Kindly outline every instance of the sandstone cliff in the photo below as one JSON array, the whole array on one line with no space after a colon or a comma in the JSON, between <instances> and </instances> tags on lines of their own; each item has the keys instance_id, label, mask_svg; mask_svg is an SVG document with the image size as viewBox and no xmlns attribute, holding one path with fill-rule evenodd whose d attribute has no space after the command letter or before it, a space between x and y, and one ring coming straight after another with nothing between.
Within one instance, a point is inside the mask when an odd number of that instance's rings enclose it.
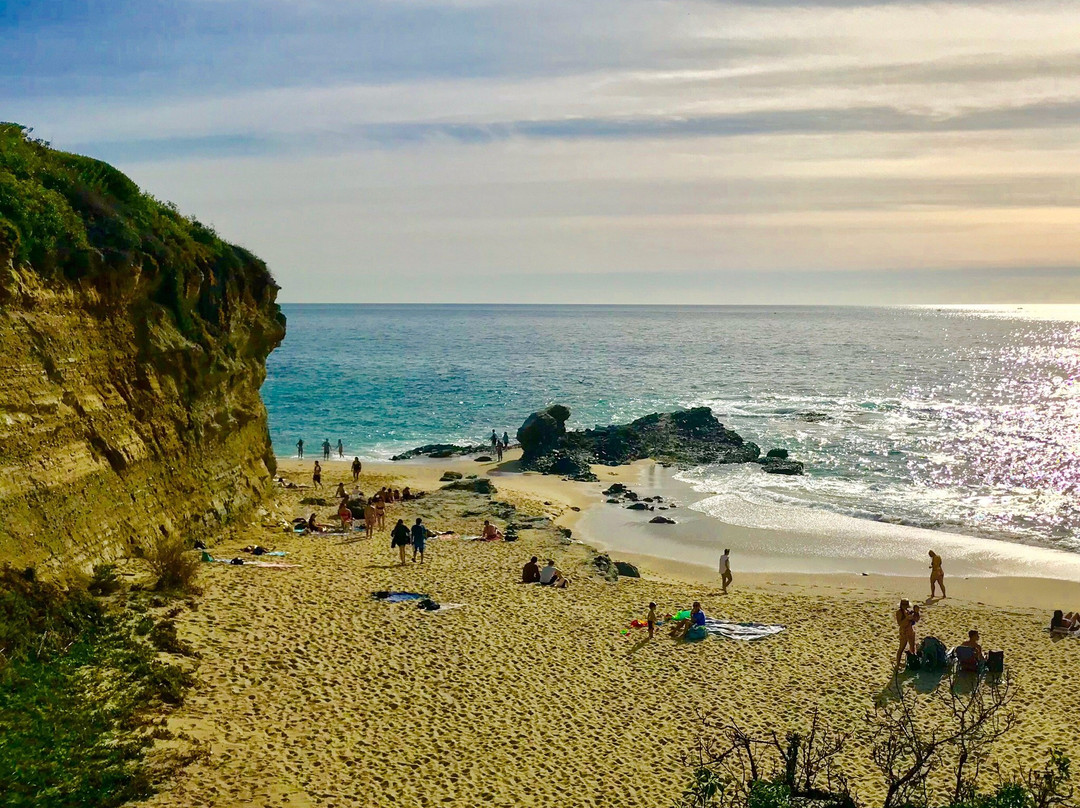
<instances>
[{"instance_id":1,"label":"sandstone cliff","mask_svg":"<svg viewBox=\"0 0 1080 808\"><path fill-rule=\"evenodd\" d=\"M267 354L284 338L284 319L275 302L277 288L264 264L244 250L222 242L211 230L141 193L125 175L98 161L58 152L28 138L22 127L0 124L0 561L39 563L63 558L83 565L123 554L162 535L207 536L232 519L245 517L264 496L275 467L260 392Z\"/></svg>"}]
</instances>

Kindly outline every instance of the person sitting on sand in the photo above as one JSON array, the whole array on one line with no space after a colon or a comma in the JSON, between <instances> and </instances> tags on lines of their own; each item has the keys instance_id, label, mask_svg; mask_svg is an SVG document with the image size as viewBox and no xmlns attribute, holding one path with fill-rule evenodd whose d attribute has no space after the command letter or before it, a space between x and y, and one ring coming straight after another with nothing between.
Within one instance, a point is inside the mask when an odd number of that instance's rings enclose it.
<instances>
[{"instance_id":1,"label":"person sitting on sand","mask_svg":"<svg viewBox=\"0 0 1080 808\"><path fill-rule=\"evenodd\" d=\"M671 631L671 636L677 639L684 639L690 628L699 626L704 627L706 623L706 616L701 606L700 602L694 601L692 606L689 618L677 621L674 624Z\"/></svg>"},{"instance_id":2,"label":"person sitting on sand","mask_svg":"<svg viewBox=\"0 0 1080 808\"><path fill-rule=\"evenodd\" d=\"M348 505L348 497L343 497L339 503L338 516L342 523L342 526L345 531L349 531L352 529L353 521L353 515Z\"/></svg>"},{"instance_id":3,"label":"person sitting on sand","mask_svg":"<svg viewBox=\"0 0 1080 808\"><path fill-rule=\"evenodd\" d=\"M931 593L930 598L934 599L936 587L940 587L942 600L946 597L944 581L944 573L942 567L942 558L932 550L928 552L931 560L931 570L930 577Z\"/></svg>"},{"instance_id":4,"label":"person sitting on sand","mask_svg":"<svg viewBox=\"0 0 1080 808\"><path fill-rule=\"evenodd\" d=\"M316 513L313 512L307 521L307 528L309 532L316 533L322 532L325 529L329 527L327 526L318 524L317 521Z\"/></svg>"},{"instance_id":5,"label":"person sitting on sand","mask_svg":"<svg viewBox=\"0 0 1080 808\"><path fill-rule=\"evenodd\" d=\"M354 457L351 467L353 478L354 483L357 482L362 469L362 464L358 457Z\"/></svg>"},{"instance_id":6,"label":"person sitting on sand","mask_svg":"<svg viewBox=\"0 0 1080 808\"><path fill-rule=\"evenodd\" d=\"M896 658L895 668L899 671L904 655L905 648L912 654L916 653L916 640L913 619L914 614L907 599L902 599L894 616L898 626L900 643Z\"/></svg>"},{"instance_id":7,"label":"person sitting on sand","mask_svg":"<svg viewBox=\"0 0 1080 808\"><path fill-rule=\"evenodd\" d=\"M529 584L539 582L541 573L538 563L538 558L534 555L524 567L522 573L522 583Z\"/></svg>"},{"instance_id":8,"label":"person sitting on sand","mask_svg":"<svg viewBox=\"0 0 1080 808\"><path fill-rule=\"evenodd\" d=\"M315 461L312 478L314 486L321 488L321 479L322 469L318 461Z\"/></svg>"},{"instance_id":9,"label":"person sitting on sand","mask_svg":"<svg viewBox=\"0 0 1080 808\"><path fill-rule=\"evenodd\" d=\"M1055 610L1052 617L1050 625L1050 630L1052 633L1065 634L1072 632L1080 632L1080 612L1071 612L1065 613L1061 610Z\"/></svg>"},{"instance_id":10,"label":"person sitting on sand","mask_svg":"<svg viewBox=\"0 0 1080 808\"><path fill-rule=\"evenodd\" d=\"M377 525L377 513L373 504L369 501L364 507L365 533L365 538L372 538Z\"/></svg>"},{"instance_id":11,"label":"person sitting on sand","mask_svg":"<svg viewBox=\"0 0 1080 808\"><path fill-rule=\"evenodd\" d=\"M486 541L500 541L503 539L503 535L489 520L485 520L480 539Z\"/></svg>"},{"instance_id":12,"label":"person sitting on sand","mask_svg":"<svg viewBox=\"0 0 1080 808\"><path fill-rule=\"evenodd\" d=\"M416 562L418 552L420 557L420 563L423 564L425 547L428 536L428 530L422 523L422 519L418 517L411 529L411 537L413 549L413 562Z\"/></svg>"},{"instance_id":13,"label":"person sitting on sand","mask_svg":"<svg viewBox=\"0 0 1080 808\"><path fill-rule=\"evenodd\" d=\"M392 539L391 544L391 548L398 548L400 556L400 562L402 566L406 563L406 547L410 544L411 536L409 528L405 525L403 520L399 519L392 531L391 535Z\"/></svg>"},{"instance_id":14,"label":"person sitting on sand","mask_svg":"<svg viewBox=\"0 0 1080 808\"><path fill-rule=\"evenodd\" d=\"M343 498L347 498L348 495L343 482L339 482L338 486L335 492L335 497L339 499Z\"/></svg>"},{"instance_id":15,"label":"person sitting on sand","mask_svg":"<svg viewBox=\"0 0 1080 808\"><path fill-rule=\"evenodd\" d=\"M538 583L542 586L552 586L556 588L565 588L569 585L570 581L563 573L562 571L555 567L555 563L553 559L548 559L546 566L541 570Z\"/></svg>"},{"instance_id":16,"label":"person sitting on sand","mask_svg":"<svg viewBox=\"0 0 1080 808\"><path fill-rule=\"evenodd\" d=\"M968 639L960 645L961 647L972 648L973 652L970 657L961 661L959 666L961 671L970 672L977 672L986 661L986 656L980 644L980 633L976 630L970 630L968 634Z\"/></svg>"},{"instance_id":17,"label":"person sitting on sand","mask_svg":"<svg viewBox=\"0 0 1080 808\"><path fill-rule=\"evenodd\" d=\"M407 485L402 491L402 501L409 501L413 499L413 496L409 487Z\"/></svg>"}]
</instances>

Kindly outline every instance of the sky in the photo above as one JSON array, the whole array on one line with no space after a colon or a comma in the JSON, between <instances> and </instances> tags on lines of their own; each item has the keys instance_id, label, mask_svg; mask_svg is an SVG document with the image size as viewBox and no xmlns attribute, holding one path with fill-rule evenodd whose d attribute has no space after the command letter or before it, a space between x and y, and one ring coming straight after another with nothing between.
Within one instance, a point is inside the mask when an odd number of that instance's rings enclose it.
<instances>
[{"instance_id":1,"label":"sky","mask_svg":"<svg viewBox=\"0 0 1080 808\"><path fill-rule=\"evenodd\" d=\"M57 147L109 160L142 186L267 260L288 302L903 303L1080 302L1080 3L819 0L170 0L2 0L0 9L0 119L20 122Z\"/></svg>"}]
</instances>

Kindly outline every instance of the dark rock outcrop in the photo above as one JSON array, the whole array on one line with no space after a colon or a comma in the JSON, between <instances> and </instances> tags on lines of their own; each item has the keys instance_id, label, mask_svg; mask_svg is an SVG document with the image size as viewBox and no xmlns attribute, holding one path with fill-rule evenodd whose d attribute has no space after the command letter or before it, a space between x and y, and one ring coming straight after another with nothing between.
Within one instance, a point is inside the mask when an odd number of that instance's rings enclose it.
<instances>
[{"instance_id":1,"label":"dark rock outcrop","mask_svg":"<svg viewBox=\"0 0 1080 808\"><path fill-rule=\"evenodd\" d=\"M463 476L460 472L452 471L445 471L441 477L440 476L440 481L446 482L451 481L460 480Z\"/></svg>"},{"instance_id":2,"label":"dark rock outcrop","mask_svg":"<svg viewBox=\"0 0 1080 808\"><path fill-rule=\"evenodd\" d=\"M801 462L773 457L775 458L763 458L761 462L762 468L766 473L793 476L802 475L804 472L804 467Z\"/></svg>"},{"instance_id":3,"label":"dark rock outcrop","mask_svg":"<svg viewBox=\"0 0 1080 808\"><path fill-rule=\"evenodd\" d=\"M675 520L662 516L658 516L653 517L650 521L650 523L657 524L676 524Z\"/></svg>"},{"instance_id":4,"label":"dark rock outcrop","mask_svg":"<svg viewBox=\"0 0 1080 808\"><path fill-rule=\"evenodd\" d=\"M787 450L782 448L776 448L768 451L766 455L767 458L773 458L786 459L790 456Z\"/></svg>"},{"instance_id":5,"label":"dark rock outcrop","mask_svg":"<svg viewBox=\"0 0 1080 808\"><path fill-rule=\"evenodd\" d=\"M426 457L436 459L446 459L451 457L478 454L487 451L487 446L467 446L452 444L429 444L414 448L392 457L391 461L399 461L412 459L418 457Z\"/></svg>"},{"instance_id":6,"label":"dark rock outcrop","mask_svg":"<svg viewBox=\"0 0 1080 808\"><path fill-rule=\"evenodd\" d=\"M622 465L649 457L665 465L685 467L696 465L762 462L760 447L723 426L708 407L701 407L670 413L655 413L626 424L569 432L564 428L571 411L565 407L556 405L529 415L517 433L523 449L522 468L579 480L597 480L591 471L591 464ZM788 465L786 449L773 449L763 467L771 473L792 474L802 465L791 461ZM615 483L603 493L610 498L638 499L622 483Z\"/></svg>"},{"instance_id":7,"label":"dark rock outcrop","mask_svg":"<svg viewBox=\"0 0 1080 808\"><path fill-rule=\"evenodd\" d=\"M627 562L619 561L615 560L614 563L619 576L625 577L640 578L640 572L636 566Z\"/></svg>"},{"instance_id":8,"label":"dark rock outcrop","mask_svg":"<svg viewBox=\"0 0 1080 808\"><path fill-rule=\"evenodd\" d=\"M467 491L479 494L488 495L495 494L497 490L489 478L477 478L475 479L464 479L451 482L444 486L442 490L454 490Z\"/></svg>"}]
</instances>

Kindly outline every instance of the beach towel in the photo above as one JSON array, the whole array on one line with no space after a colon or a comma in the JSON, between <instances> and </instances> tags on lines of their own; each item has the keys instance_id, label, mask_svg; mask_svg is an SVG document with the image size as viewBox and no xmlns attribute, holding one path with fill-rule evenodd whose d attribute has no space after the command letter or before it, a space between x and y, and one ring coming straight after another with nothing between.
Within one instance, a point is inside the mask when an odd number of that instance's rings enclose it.
<instances>
[{"instance_id":1,"label":"beach towel","mask_svg":"<svg viewBox=\"0 0 1080 808\"><path fill-rule=\"evenodd\" d=\"M739 623L719 620L714 618L706 618L705 627L709 634L729 639L750 641L759 640L783 632L786 628L781 625L771 625L753 622L745 622Z\"/></svg>"},{"instance_id":2,"label":"beach towel","mask_svg":"<svg viewBox=\"0 0 1080 808\"><path fill-rule=\"evenodd\" d=\"M373 593L373 597L378 600L390 603L395 603L421 600L429 597L428 595L420 593L410 592L381 591Z\"/></svg>"}]
</instances>

